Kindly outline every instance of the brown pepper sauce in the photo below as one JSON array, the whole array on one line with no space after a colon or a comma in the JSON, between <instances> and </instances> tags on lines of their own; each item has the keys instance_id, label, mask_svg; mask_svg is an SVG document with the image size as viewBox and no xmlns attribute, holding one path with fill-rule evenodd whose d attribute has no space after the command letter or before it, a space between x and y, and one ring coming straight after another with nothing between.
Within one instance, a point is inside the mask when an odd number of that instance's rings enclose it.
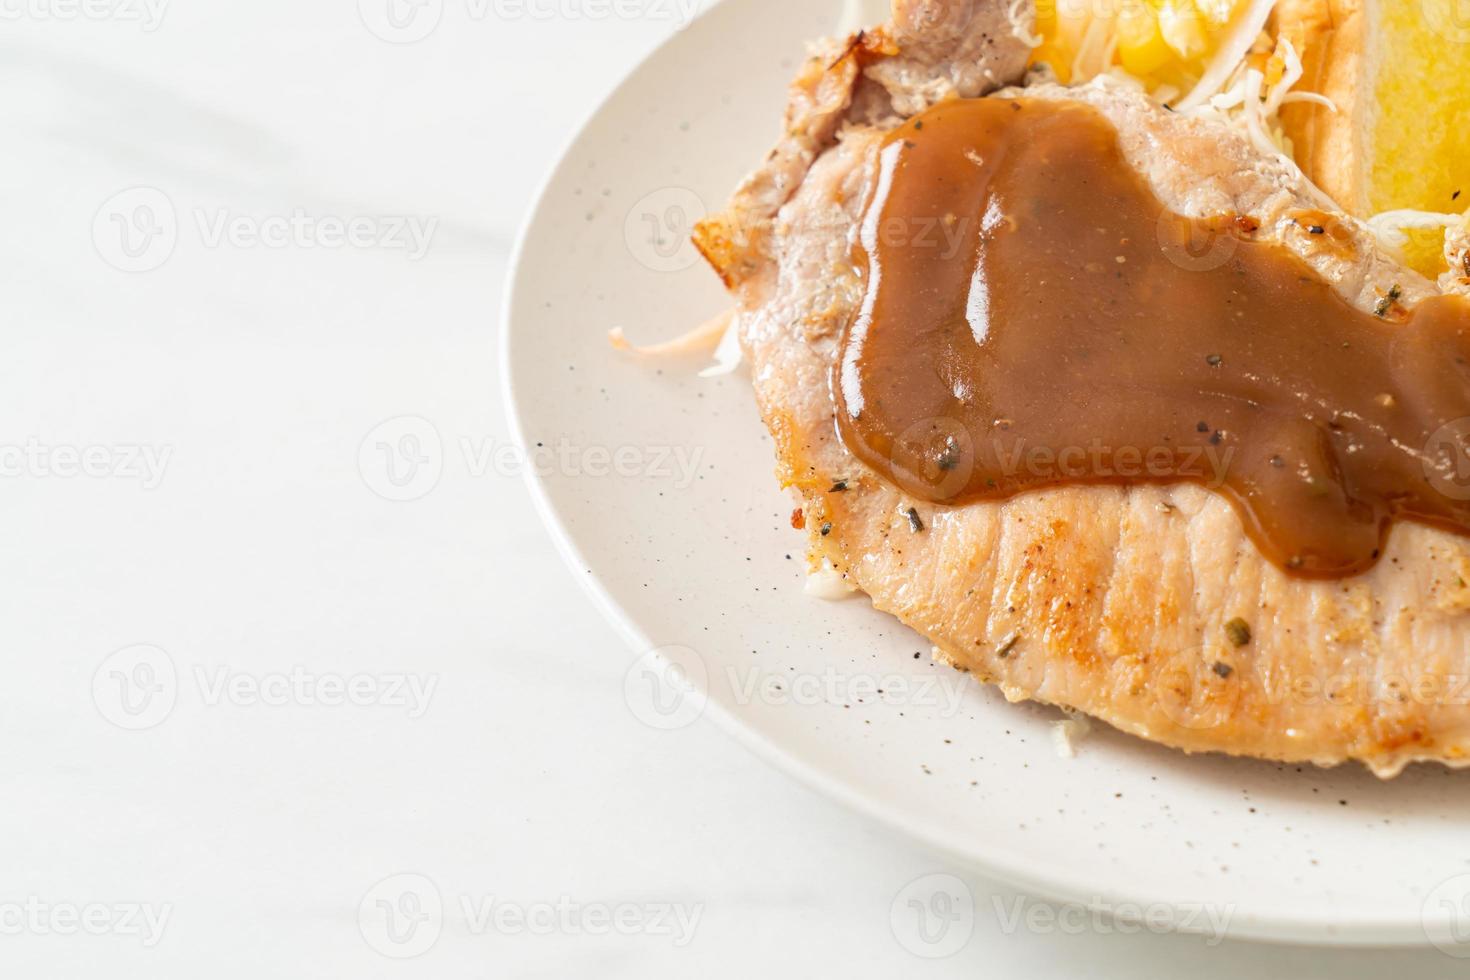
<instances>
[{"instance_id":1,"label":"brown pepper sauce","mask_svg":"<svg viewBox=\"0 0 1470 980\"><path fill-rule=\"evenodd\" d=\"M995 499L1057 485L1194 482L1221 492L1236 508L1248 534L1270 561L1303 577L1341 577L1372 568L1394 519L1410 519L1470 534L1470 302L1436 296L1407 311L1391 289L1369 314L1353 307L1303 261L1279 244L1251 241L1256 222L1244 215L1191 221L1167 211L1122 156L1115 129L1099 112L1078 104L983 99L946 102L901 126L887 138L854 255L867 281L863 305L844 333L833 382L841 438L858 457L912 496L943 504ZM1306 213L1299 223L1334 245L1333 221Z\"/></svg>"}]
</instances>

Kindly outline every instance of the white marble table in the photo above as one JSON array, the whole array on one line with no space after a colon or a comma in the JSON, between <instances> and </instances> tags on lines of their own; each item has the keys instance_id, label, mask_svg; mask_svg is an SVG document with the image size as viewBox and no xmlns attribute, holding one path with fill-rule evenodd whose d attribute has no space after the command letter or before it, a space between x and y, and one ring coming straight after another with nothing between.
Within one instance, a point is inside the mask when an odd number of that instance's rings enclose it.
<instances>
[{"instance_id":1,"label":"white marble table","mask_svg":"<svg viewBox=\"0 0 1470 980\"><path fill-rule=\"evenodd\" d=\"M5 357L0 358L0 616L5 639L0 687L0 976L61 977L948 976L1443 976L1457 964L1434 953L1322 953L1135 932L1048 908L955 869L769 770L706 721L670 734L640 725L621 698L625 654L561 567L522 490L497 391L497 308L515 227L559 148L618 75L677 26L677 0L604 6L511 0L426 0L434 29L410 44L423 21L387 21L383 0L0 0L5 151L0 156ZM961 874L974 902L946 939L947 959L890 920L907 883L936 872ZM439 452L401 438L437 434ZM417 453L428 469L387 468Z\"/></svg>"}]
</instances>

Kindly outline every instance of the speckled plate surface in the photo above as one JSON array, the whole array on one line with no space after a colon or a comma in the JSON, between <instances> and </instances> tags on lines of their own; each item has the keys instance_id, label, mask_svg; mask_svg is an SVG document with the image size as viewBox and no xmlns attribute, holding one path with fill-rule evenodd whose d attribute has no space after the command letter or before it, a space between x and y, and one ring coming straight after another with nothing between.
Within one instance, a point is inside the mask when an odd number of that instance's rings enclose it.
<instances>
[{"instance_id":1,"label":"speckled plate surface","mask_svg":"<svg viewBox=\"0 0 1470 980\"><path fill-rule=\"evenodd\" d=\"M620 86L583 130L549 180L521 241L507 308L505 366L513 416L534 459L532 490L557 542L597 602L631 643L626 697L639 718L666 729L713 717L775 763L876 818L994 876L1045 895L1164 916L1191 930L1223 922L1232 936L1344 944L1438 944L1470 954L1470 902L1470 774L1418 766L1388 785L1355 767L1324 771L1217 757L1189 757L1097 726L1071 759L1057 753L1053 709L1007 703L996 692L931 663L923 640L860 599L829 603L804 595L803 536L789 527L790 505L772 478L773 456L744 373L701 379L698 360L641 358L613 351L607 331L621 326L635 342L673 337L725 308L722 290L685 241L690 220L718 204L775 137L786 83L800 61L804 40L831 30L836 2L728 0L673 38Z\"/></svg>"}]
</instances>

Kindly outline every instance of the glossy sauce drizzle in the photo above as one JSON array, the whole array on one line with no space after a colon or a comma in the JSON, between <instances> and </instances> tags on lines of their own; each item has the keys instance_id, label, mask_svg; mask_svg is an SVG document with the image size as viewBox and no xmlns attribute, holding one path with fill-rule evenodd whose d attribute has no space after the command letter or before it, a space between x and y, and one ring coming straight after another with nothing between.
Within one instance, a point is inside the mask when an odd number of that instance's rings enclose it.
<instances>
[{"instance_id":1,"label":"glossy sauce drizzle","mask_svg":"<svg viewBox=\"0 0 1470 980\"><path fill-rule=\"evenodd\" d=\"M1200 483L1226 495L1266 558L1297 575L1343 577L1372 567L1394 519L1413 519L1464 534L1470 526L1470 301L1438 296L1406 311L1391 288L1370 313L1353 308L1304 262L1279 244L1252 241L1248 215L1190 221L1166 211L1122 156L1115 129L1098 112L1080 104L984 99L944 103L893 132L885 143L855 256L867 279L864 304L845 332L833 380L841 438L857 456L907 492L940 504L1003 499L1025 491L1064 484ZM1303 211L1297 222L1325 248L1345 247L1331 216Z\"/></svg>"}]
</instances>

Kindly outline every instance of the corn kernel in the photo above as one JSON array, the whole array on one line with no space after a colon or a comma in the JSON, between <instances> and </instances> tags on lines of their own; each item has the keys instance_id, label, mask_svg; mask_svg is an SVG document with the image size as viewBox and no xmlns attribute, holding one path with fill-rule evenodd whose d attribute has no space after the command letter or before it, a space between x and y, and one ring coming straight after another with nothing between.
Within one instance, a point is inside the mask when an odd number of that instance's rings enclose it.
<instances>
[{"instance_id":1,"label":"corn kernel","mask_svg":"<svg viewBox=\"0 0 1470 980\"><path fill-rule=\"evenodd\" d=\"M1202 57L1208 46L1204 25L1204 18L1190 0L1166 0L1160 7L1158 16L1160 31L1165 41L1182 59L1196 59Z\"/></svg>"},{"instance_id":2,"label":"corn kernel","mask_svg":"<svg viewBox=\"0 0 1470 980\"><path fill-rule=\"evenodd\" d=\"M1153 7L1146 3L1135 0L1124 5L1120 12L1118 21L1119 59L1124 68L1133 74L1142 77L1149 76L1171 61L1175 55L1160 33L1158 17Z\"/></svg>"}]
</instances>

